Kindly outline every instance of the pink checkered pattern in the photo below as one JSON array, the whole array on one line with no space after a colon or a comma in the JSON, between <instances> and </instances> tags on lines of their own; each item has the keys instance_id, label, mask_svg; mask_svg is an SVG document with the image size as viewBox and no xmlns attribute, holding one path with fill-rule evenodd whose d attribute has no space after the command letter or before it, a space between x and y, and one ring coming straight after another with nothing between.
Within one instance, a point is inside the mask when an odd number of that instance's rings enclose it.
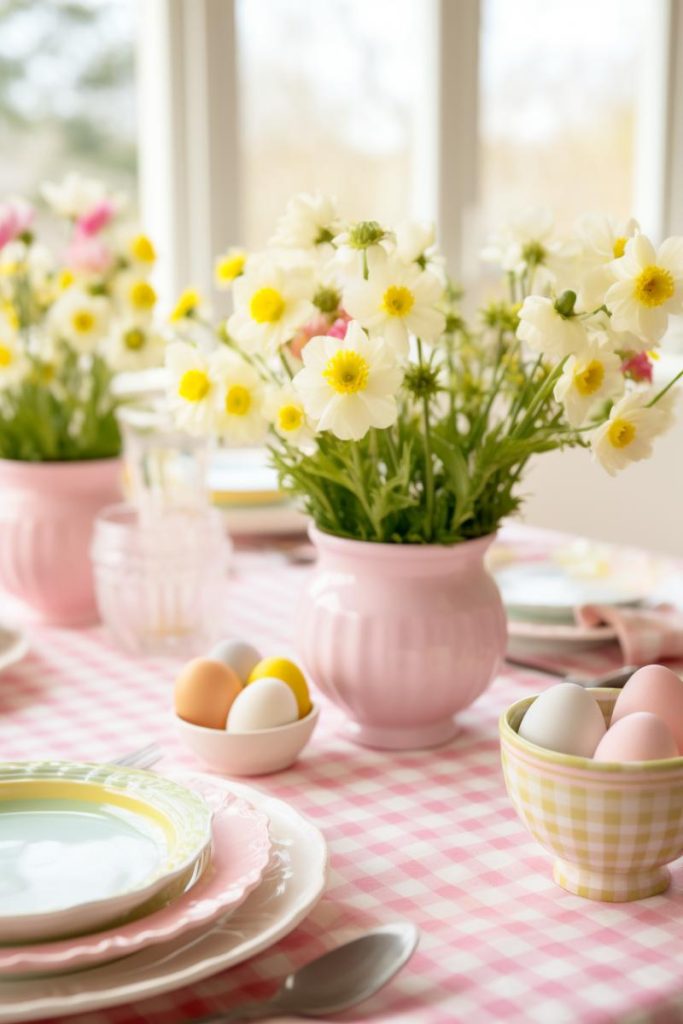
<instances>
[{"instance_id":1,"label":"pink checkered pattern","mask_svg":"<svg viewBox=\"0 0 683 1024\"><path fill-rule=\"evenodd\" d=\"M423 933L417 954L393 983L342 1021L399 1021L420 1024L497 1024L502 1021L547 1024L625 1021L663 1023L683 1019L683 861L673 869L674 883L668 894L630 905L599 905L571 896L552 884L550 860L522 827L505 793L499 761L497 721L501 708L547 684L535 672L505 671L462 718L462 730L453 745L434 751L387 754L353 746L340 735L340 713L318 695L323 711L319 727L299 764L285 773L256 781L259 787L290 802L319 825L330 845L332 872L328 892L306 921L284 940L251 961L192 987L151 1000L78 1017L83 1024L173 1024L270 993L275 980L316 954L370 926L402 918L417 922ZM134 660L113 648L100 629L76 632L35 629L29 658L0 677L0 756L5 759L55 756L103 760L155 738L165 744L167 766L201 767L176 742L169 715L174 664ZM243 635L268 652L287 652L297 595L308 568L292 566L272 555L243 554L228 587L225 610L225 633ZM615 664L615 651L605 650L585 666L601 671Z\"/></svg>"}]
</instances>

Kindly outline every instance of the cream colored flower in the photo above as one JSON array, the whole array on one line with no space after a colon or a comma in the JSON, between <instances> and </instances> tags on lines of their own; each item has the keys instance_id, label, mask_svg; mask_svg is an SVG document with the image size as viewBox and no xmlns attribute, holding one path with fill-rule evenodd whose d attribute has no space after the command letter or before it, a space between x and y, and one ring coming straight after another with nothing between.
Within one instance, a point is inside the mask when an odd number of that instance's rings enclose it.
<instances>
[{"instance_id":1,"label":"cream colored flower","mask_svg":"<svg viewBox=\"0 0 683 1024\"><path fill-rule=\"evenodd\" d=\"M122 321L113 326L105 345L105 353L108 361L114 370L121 372L139 370L163 365L166 343L163 335L150 324L134 319Z\"/></svg>"},{"instance_id":2,"label":"cream colored flower","mask_svg":"<svg viewBox=\"0 0 683 1024\"><path fill-rule=\"evenodd\" d=\"M347 286L344 291L343 304L345 310L367 330L371 336L381 336L401 354L408 354L409 340L411 334L428 343L435 342L445 328L445 315L436 307L443 294L443 284L435 275L422 270L414 264L405 264L393 259L388 259L370 273L368 281L360 280Z\"/></svg>"},{"instance_id":3,"label":"cream colored flower","mask_svg":"<svg viewBox=\"0 0 683 1024\"><path fill-rule=\"evenodd\" d=\"M170 323L181 323L184 321L192 321L198 319L205 319L210 316L210 312L206 304L203 296L200 290L194 287L188 287L179 296L174 307L169 316Z\"/></svg>"},{"instance_id":4,"label":"cream colored flower","mask_svg":"<svg viewBox=\"0 0 683 1024\"><path fill-rule=\"evenodd\" d=\"M673 407L676 399L673 388L653 406L647 407L654 396L652 390L632 392L615 404L607 421L595 430L591 436L591 445L594 458L613 476L630 463L648 458L652 452L652 442L655 437L663 433L672 425L674 418Z\"/></svg>"},{"instance_id":5,"label":"cream colored flower","mask_svg":"<svg viewBox=\"0 0 683 1024\"><path fill-rule=\"evenodd\" d=\"M157 293L151 283L142 275L128 272L120 275L114 286L116 297L121 307L123 316L141 321L148 321L153 316L157 301Z\"/></svg>"},{"instance_id":6,"label":"cream colored flower","mask_svg":"<svg viewBox=\"0 0 683 1024\"><path fill-rule=\"evenodd\" d=\"M518 276L525 276L528 291L541 292L553 287L560 292L568 282L569 272L578 252L577 243L565 242L553 238L554 222L553 212L546 208L529 208L524 210L504 226L490 241L482 252L482 259Z\"/></svg>"},{"instance_id":7,"label":"cream colored flower","mask_svg":"<svg viewBox=\"0 0 683 1024\"><path fill-rule=\"evenodd\" d=\"M624 392L624 379L621 370L622 361L619 356L600 345L599 340L592 339L579 355L570 356L554 389L555 398L564 405L567 420L571 426L580 428L598 404L608 399L615 399Z\"/></svg>"},{"instance_id":8,"label":"cream colored flower","mask_svg":"<svg viewBox=\"0 0 683 1024\"><path fill-rule=\"evenodd\" d=\"M170 410L180 428L194 435L209 435L213 433L215 422L216 396L217 384L212 378L208 356L193 345L183 342L173 342L166 347L165 356L165 365L167 369L167 398Z\"/></svg>"},{"instance_id":9,"label":"cream colored flower","mask_svg":"<svg viewBox=\"0 0 683 1024\"><path fill-rule=\"evenodd\" d=\"M142 277L152 272L157 259L157 254L155 246L151 238L136 225L128 224L116 232L114 247L126 263L133 267L136 273Z\"/></svg>"},{"instance_id":10,"label":"cream colored flower","mask_svg":"<svg viewBox=\"0 0 683 1024\"><path fill-rule=\"evenodd\" d=\"M326 337L313 338L303 349L302 356L304 367L294 378L293 386L302 399L305 410L320 431L329 431L342 440L360 440L371 427L386 428L396 421L398 413L396 398L403 376L395 348L378 337L370 338L356 321L349 323L345 339Z\"/></svg>"},{"instance_id":11,"label":"cream colored flower","mask_svg":"<svg viewBox=\"0 0 683 1024\"><path fill-rule=\"evenodd\" d=\"M606 291L615 281L612 263L615 259L620 259L624 254L627 241L640 231L638 223L632 218L622 223L618 223L605 216L588 214L579 219L576 228L581 245L581 251L577 260L577 278L580 282L577 292L577 305L582 311L591 312L597 309L604 303Z\"/></svg>"},{"instance_id":12,"label":"cream colored flower","mask_svg":"<svg viewBox=\"0 0 683 1024\"><path fill-rule=\"evenodd\" d=\"M28 365L19 341L15 327L11 319L4 313L0 311L0 391L20 383L26 373Z\"/></svg>"},{"instance_id":13,"label":"cream colored flower","mask_svg":"<svg viewBox=\"0 0 683 1024\"><path fill-rule=\"evenodd\" d=\"M313 450L314 430L306 414L302 398L291 385L280 388L272 388L267 392L264 407L265 416L278 434L290 444L304 450Z\"/></svg>"},{"instance_id":14,"label":"cream colored flower","mask_svg":"<svg viewBox=\"0 0 683 1024\"><path fill-rule=\"evenodd\" d=\"M535 351L560 360L569 355L581 353L587 346L588 338L584 325L577 317L562 315L558 310L556 302L551 299L535 295L526 298L519 312L519 325L517 329L517 336Z\"/></svg>"},{"instance_id":15,"label":"cream colored flower","mask_svg":"<svg viewBox=\"0 0 683 1024\"><path fill-rule=\"evenodd\" d=\"M104 184L98 181L87 179L76 173L69 173L60 184L47 182L41 186L41 194L53 211L58 215L71 218L76 218L87 213L98 204L108 199L114 201L119 208L122 204L122 197L109 195Z\"/></svg>"},{"instance_id":16,"label":"cream colored flower","mask_svg":"<svg viewBox=\"0 0 683 1024\"><path fill-rule=\"evenodd\" d=\"M314 285L313 277L306 269L286 268L269 259L259 261L234 283L235 311L228 321L228 333L248 352L271 356L295 336L297 331L315 312L311 301Z\"/></svg>"},{"instance_id":17,"label":"cream colored flower","mask_svg":"<svg viewBox=\"0 0 683 1024\"><path fill-rule=\"evenodd\" d=\"M216 259L214 266L214 279L216 286L220 289L229 289L233 284L235 280L243 275L248 255L245 249L231 248Z\"/></svg>"},{"instance_id":18,"label":"cream colored flower","mask_svg":"<svg viewBox=\"0 0 683 1024\"><path fill-rule=\"evenodd\" d=\"M656 252L650 240L641 234L634 237L626 243L624 255L610 265L616 280L606 292L605 302L612 314L612 328L618 331L631 331L651 344L658 342L666 331L669 313L683 313L683 237L668 237Z\"/></svg>"},{"instance_id":19,"label":"cream colored flower","mask_svg":"<svg viewBox=\"0 0 683 1024\"><path fill-rule=\"evenodd\" d=\"M56 339L68 342L73 348L82 353L92 353L102 338L106 335L109 325L110 306L108 300L102 296L95 296L77 287L73 287L62 293L50 310L49 321L51 330Z\"/></svg>"},{"instance_id":20,"label":"cream colored flower","mask_svg":"<svg viewBox=\"0 0 683 1024\"><path fill-rule=\"evenodd\" d=\"M285 212L278 221L275 233L269 244L276 247L300 249L308 249L323 245L329 245L340 230L340 222L335 198L316 193L298 195L292 198L287 205Z\"/></svg>"},{"instance_id":21,"label":"cream colored flower","mask_svg":"<svg viewBox=\"0 0 683 1024\"><path fill-rule=\"evenodd\" d=\"M266 435L267 423L263 410L264 386L256 371L235 353L225 349L213 352L209 359L211 377L214 382L213 397L215 428L219 435L233 444L251 445L262 441Z\"/></svg>"}]
</instances>

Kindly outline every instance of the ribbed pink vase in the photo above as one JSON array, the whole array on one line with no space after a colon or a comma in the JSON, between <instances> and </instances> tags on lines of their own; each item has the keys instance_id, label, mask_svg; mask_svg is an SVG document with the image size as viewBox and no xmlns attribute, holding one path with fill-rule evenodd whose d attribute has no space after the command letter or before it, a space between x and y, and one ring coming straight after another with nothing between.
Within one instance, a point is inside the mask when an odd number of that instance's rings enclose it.
<instances>
[{"instance_id":1,"label":"ribbed pink vase","mask_svg":"<svg viewBox=\"0 0 683 1024\"><path fill-rule=\"evenodd\" d=\"M89 551L95 515L103 506L121 499L121 462L116 459L34 463L0 459L0 587L24 604L29 618L51 625L78 626L98 621Z\"/></svg>"},{"instance_id":2,"label":"ribbed pink vase","mask_svg":"<svg viewBox=\"0 0 683 1024\"><path fill-rule=\"evenodd\" d=\"M364 745L386 749L407 749L440 745L453 737L458 729L454 716L473 702L491 682L506 648L506 620L498 589L484 567L484 554L494 538L490 536L452 546L398 545L351 541L312 529L311 536L320 557L303 596L299 618L299 646L303 661L317 686L347 713L349 737Z\"/></svg>"}]
</instances>

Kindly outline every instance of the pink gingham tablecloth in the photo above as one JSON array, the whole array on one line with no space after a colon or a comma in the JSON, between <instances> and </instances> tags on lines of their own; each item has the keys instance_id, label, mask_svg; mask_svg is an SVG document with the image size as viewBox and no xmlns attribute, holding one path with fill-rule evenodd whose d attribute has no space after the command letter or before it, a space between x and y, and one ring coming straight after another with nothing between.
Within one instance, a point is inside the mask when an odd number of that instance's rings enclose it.
<instances>
[{"instance_id":1,"label":"pink gingham tablecloth","mask_svg":"<svg viewBox=\"0 0 683 1024\"><path fill-rule=\"evenodd\" d=\"M340 713L318 696L323 709L319 728L300 763L288 772L255 781L258 787L288 801L322 828L332 853L329 890L308 918L287 938L249 962L188 988L146 1001L70 1018L88 1024L171 1024L271 993L274 982L300 963L372 925L405 918L416 922L423 933L417 954L392 984L371 1000L336 1020L485 1024L499 1022L655 1022L683 1021L683 860L673 867L673 885L667 894L628 905L599 905L567 894L552 883L550 859L523 829L505 793L499 762L497 719L506 705L547 685L536 673L505 669L485 694L461 717L461 735L449 746L428 752L381 753L354 746L340 735ZM30 654L21 664L0 675L0 758L107 759L156 738L166 746L165 766L200 767L177 742L169 715L174 665L133 659L114 649L100 629L72 631L32 629ZM297 595L308 568L292 565L273 555L242 554L226 591L225 632L250 638L266 652L289 651ZM614 652L591 655L597 672L614 663ZM400 678L386 682L400 689Z\"/></svg>"}]
</instances>

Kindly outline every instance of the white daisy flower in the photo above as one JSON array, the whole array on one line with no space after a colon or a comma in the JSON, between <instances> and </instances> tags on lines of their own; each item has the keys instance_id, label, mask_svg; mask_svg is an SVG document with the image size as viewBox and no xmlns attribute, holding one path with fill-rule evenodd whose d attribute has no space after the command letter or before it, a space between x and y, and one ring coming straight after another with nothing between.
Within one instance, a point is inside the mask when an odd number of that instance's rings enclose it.
<instances>
[{"instance_id":1,"label":"white daisy flower","mask_svg":"<svg viewBox=\"0 0 683 1024\"><path fill-rule=\"evenodd\" d=\"M304 368L294 377L293 386L302 399L305 411L317 424L318 431L329 431L342 440L360 440L371 427L387 428L396 421L398 413L396 395L403 379L403 372L399 365L396 350L378 337L370 338L356 321L349 324L344 340L325 336L314 338L303 348L302 357Z\"/></svg>"},{"instance_id":2,"label":"white daisy flower","mask_svg":"<svg viewBox=\"0 0 683 1024\"><path fill-rule=\"evenodd\" d=\"M157 293L151 283L143 276L134 272L127 272L120 275L116 281L114 288L115 296L122 310L124 316L142 321L148 320L153 316L157 300Z\"/></svg>"},{"instance_id":3,"label":"white daisy flower","mask_svg":"<svg viewBox=\"0 0 683 1024\"><path fill-rule=\"evenodd\" d=\"M581 353L586 347L588 338L584 324L578 318L564 316L558 311L556 303L551 299L536 295L526 297L519 313L519 325L517 329L517 337L526 343L533 350L560 360L568 355Z\"/></svg>"},{"instance_id":4,"label":"white daisy flower","mask_svg":"<svg viewBox=\"0 0 683 1024\"><path fill-rule=\"evenodd\" d=\"M415 263L423 269L429 269L434 273L438 275L441 280L445 280L445 258L439 253L436 241L436 228L434 222L420 221L405 221L396 228L396 256L405 263Z\"/></svg>"},{"instance_id":5,"label":"white daisy flower","mask_svg":"<svg viewBox=\"0 0 683 1024\"><path fill-rule=\"evenodd\" d=\"M291 385L280 388L272 388L267 392L264 407L264 414L277 433L290 444L305 451L309 451L313 449L314 430L306 415L302 398Z\"/></svg>"},{"instance_id":6,"label":"white daisy flower","mask_svg":"<svg viewBox=\"0 0 683 1024\"><path fill-rule=\"evenodd\" d=\"M612 263L611 267L616 280L606 292L605 302L612 314L612 325L615 330L633 332L651 344L659 341L666 331L669 313L683 313L683 237L672 237L664 241L657 251L646 237L640 233L626 243L624 255Z\"/></svg>"},{"instance_id":7,"label":"white daisy flower","mask_svg":"<svg viewBox=\"0 0 683 1024\"><path fill-rule=\"evenodd\" d=\"M594 457L612 477L630 463L648 458L652 452L652 442L655 437L663 433L672 425L674 418L673 411L675 396L672 388L655 406L647 407L653 396L652 390L631 392L614 405L607 421L595 430L591 436L591 446Z\"/></svg>"},{"instance_id":8,"label":"white daisy flower","mask_svg":"<svg viewBox=\"0 0 683 1024\"><path fill-rule=\"evenodd\" d=\"M443 294L443 284L435 275L422 270L414 264L408 265L389 258L385 263L373 269L367 281L361 280L347 286L344 291L343 304L346 311L374 336L380 335L402 355L409 352L409 338L411 333L428 343L435 342L445 328L445 316L436 306Z\"/></svg>"},{"instance_id":9,"label":"white daisy flower","mask_svg":"<svg viewBox=\"0 0 683 1024\"><path fill-rule=\"evenodd\" d=\"M14 325L6 314L0 311L0 391L15 385L21 381L27 371L28 365L18 339Z\"/></svg>"},{"instance_id":10,"label":"white daisy flower","mask_svg":"<svg viewBox=\"0 0 683 1024\"><path fill-rule=\"evenodd\" d=\"M528 275L527 288L539 292L554 286L559 292L566 282L571 265L579 250L576 244L553 239L554 219L552 212L546 208L528 208L511 220L490 241L482 252L482 259L518 276Z\"/></svg>"},{"instance_id":11,"label":"white daisy flower","mask_svg":"<svg viewBox=\"0 0 683 1024\"><path fill-rule=\"evenodd\" d=\"M216 259L214 266L214 279L216 286L220 289L229 289L237 278L243 275L248 257L247 251L243 249L232 247Z\"/></svg>"},{"instance_id":12,"label":"white daisy flower","mask_svg":"<svg viewBox=\"0 0 683 1024\"><path fill-rule=\"evenodd\" d=\"M165 356L165 365L167 369L167 398L170 409L179 427L196 436L212 434L215 422L215 410L217 383L212 378L208 356L193 345L183 342L173 342L166 347Z\"/></svg>"},{"instance_id":13,"label":"white daisy flower","mask_svg":"<svg viewBox=\"0 0 683 1024\"><path fill-rule=\"evenodd\" d=\"M95 296L77 287L72 287L62 293L50 310L49 320L51 331L56 338L67 341L73 348L82 353L92 353L107 332L109 325L110 306L108 300L102 296Z\"/></svg>"},{"instance_id":14,"label":"white daisy flower","mask_svg":"<svg viewBox=\"0 0 683 1024\"><path fill-rule=\"evenodd\" d=\"M581 251L577 260L577 275L581 280L578 292L577 304L580 309L589 312L599 308L604 302L606 292L615 279L611 264L616 259L620 259L624 254L627 241L640 231L638 222L632 218L620 224L605 216L586 214L577 221L576 230L581 246Z\"/></svg>"},{"instance_id":15,"label":"white daisy flower","mask_svg":"<svg viewBox=\"0 0 683 1024\"><path fill-rule=\"evenodd\" d=\"M135 319L118 322L111 331L107 340L105 352L109 364L118 372L140 370L163 365L166 343L162 334L151 325Z\"/></svg>"},{"instance_id":16,"label":"white daisy flower","mask_svg":"<svg viewBox=\"0 0 683 1024\"><path fill-rule=\"evenodd\" d=\"M564 405L567 420L572 427L580 427L600 402L620 396L624 390L624 379L621 370L621 357L601 346L599 337L590 340L586 348L578 355L570 356L554 389L554 397Z\"/></svg>"},{"instance_id":17,"label":"white daisy flower","mask_svg":"<svg viewBox=\"0 0 683 1024\"><path fill-rule=\"evenodd\" d=\"M248 352L272 355L293 338L297 331L310 317L315 312L311 300L314 284L312 276L306 269L284 268L271 260L261 260L248 269L246 273L235 282L233 294L235 311L228 321L227 331Z\"/></svg>"},{"instance_id":18,"label":"white daisy flower","mask_svg":"<svg viewBox=\"0 0 683 1024\"><path fill-rule=\"evenodd\" d=\"M287 205L286 210L277 223L275 233L269 244L276 247L300 249L308 249L323 245L329 245L339 232L341 226L335 199L320 193L310 194L303 193L292 198Z\"/></svg>"},{"instance_id":19,"label":"white daisy flower","mask_svg":"<svg viewBox=\"0 0 683 1024\"><path fill-rule=\"evenodd\" d=\"M48 204L56 214L70 218L77 218L87 213L100 203L110 199L119 209L124 201L121 196L112 196L107 193L106 186L101 182L84 178L80 174L71 172L59 184L47 182L41 186L41 194Z\"/></svg>"},{"instance_id":20,"label":"white daisy flower","mask_svg":"<svg viewBox=\"0 0 683 1024\"><path fill-rule=\"evenodd\" d=\"M224 348L213 353L209 358L211 377L214 382L213 391L214 419L215 427L220 436L235 444L248 445L262 441L266 433L267 423L263 410L264 386L256 371L235 353Z\"/></svg>"},{"instance_id":21,"label":"white daisy flower","mask_svg":"<svg viewBox=\"0 0 683 1024\"><path fill-rule=\"evenodd\" d=\"M157 253L153 242L149 236L136 225L128 224L117 230L115 234L114 247L126 263L133 267L138 274L143 276L152 272L157 259Z\"/></svg>"},{"instance_id":22,"label":"white daisy flower","mask_svg":"<svg viewBox=\"0 0 683 1024\"><path fill-rule=\"evenodd\" d=\"M376 221L363 221L351 225L333 239L336 250L334 254L334 263L337 274L342 281L354 281L365 276L367 272L371 272L384 263L389 253L394 252L396 239L394 233L386 229Z\"/></svg>"}]
</instances>

